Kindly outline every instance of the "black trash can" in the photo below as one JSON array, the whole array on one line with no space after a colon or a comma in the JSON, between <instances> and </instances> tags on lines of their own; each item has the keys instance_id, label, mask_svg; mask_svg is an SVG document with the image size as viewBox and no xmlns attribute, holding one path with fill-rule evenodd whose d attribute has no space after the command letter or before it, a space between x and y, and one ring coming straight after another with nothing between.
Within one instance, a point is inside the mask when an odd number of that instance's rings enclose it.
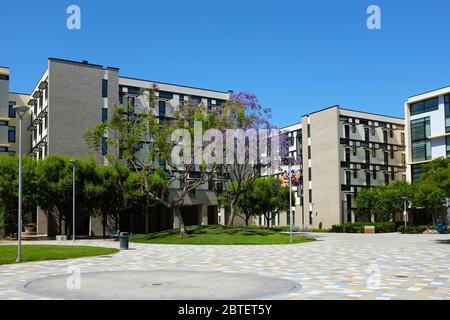
<instances>
[{"instance_id":1,"label":"black trash can","mask_svg":"<svg viewBox=\"0 0 450 320\"><path fill-rule=\"evenodd\" d=\"M129 233L125 232L121 232L119 236L120 244L120 249L123 250L128 250L129 248Z\"/></svg>"}]
</instances>

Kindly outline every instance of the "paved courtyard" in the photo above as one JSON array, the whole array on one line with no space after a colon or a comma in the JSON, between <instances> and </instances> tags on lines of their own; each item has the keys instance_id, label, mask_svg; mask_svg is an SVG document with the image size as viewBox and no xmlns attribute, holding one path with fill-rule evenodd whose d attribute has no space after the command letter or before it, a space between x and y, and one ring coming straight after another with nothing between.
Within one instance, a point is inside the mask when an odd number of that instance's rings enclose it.
<instances>
[{"instance_id":1,"label":"paved courtyard","mask_svg":"<svg viewBox=\"0 0 450 320\"><path fill-rule=\"evenodd\" d=\"M81 271L81 288L85 277L85 289L96 285L90 281L105 279L111 274L120 287L120 278L131 290L134 283L142 288L150 284L159 288L141 292L149 295L133 298L178 297L190 298L174 294L164 295L170 291L176 293L176 279L190 279L211 292L220 291L228 282L227 295L238 298L321 299L450 299L450 235L411 235L389 234L364 235L359 234L314 234L318 241L294 245L242 246L214 246L156 245L130 244L132 250L121 252L115 255L62 261L39 262L0 266L0 299L23 299L70 298L95 298L84 294L71 296L54 290L54 283L65 285L69 267L79 267ZM263 284L271 279L275 284L261 296L245 294L250 287L258 291L258 283ZM117 242L106 241L77 241L77 245L119 246ZM139 283L136 276L138 271L150 279L145 284ZM115 288L111 282L106 290L119 293L116 298L120 297L120 288ZM167 280L166 277L169 273L177 277ZM104 277L95 277L95 273L104 274ZM279 293L276 285L276 281L280 282ZM200 272L206 272L203 280ZM158 277L161 283L154 283ZM167 286L171 280L172 287Z\"/></svg>"}]
</instances>

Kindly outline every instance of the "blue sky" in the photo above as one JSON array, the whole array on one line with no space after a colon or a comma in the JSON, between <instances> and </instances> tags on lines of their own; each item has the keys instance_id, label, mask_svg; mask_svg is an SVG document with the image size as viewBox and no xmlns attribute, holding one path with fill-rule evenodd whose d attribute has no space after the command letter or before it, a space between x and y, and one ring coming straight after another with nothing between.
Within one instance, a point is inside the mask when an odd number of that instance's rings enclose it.
<instances>
[{"instance_id":1,"label":"blue sky","mask_svg":"<svg viewBox=\"0 0 450 320\"><path fill-rule=\"evenodd\" d=\"M275 125L282 126L294 123L304 114L335 104L372 112L403 116L403 103L410 95L450 85L450 0L282 0L202 0L126 1L114 0L28 1L3 1L0 16L1 42L9 44L0 51L0 65L11 67L11 90L17 92L30 92L45 69L47 57L89 61L96 64L119 67L122 75L160 81L222 90L249 91L257 94L262 104L273 109ZM72 4L80 5L82 12L82 30L71 31L66 28L66 8ZM367 8L371 3L381 7L382 30L370 30L366 28Z\"/></svg>"}]
</instances>

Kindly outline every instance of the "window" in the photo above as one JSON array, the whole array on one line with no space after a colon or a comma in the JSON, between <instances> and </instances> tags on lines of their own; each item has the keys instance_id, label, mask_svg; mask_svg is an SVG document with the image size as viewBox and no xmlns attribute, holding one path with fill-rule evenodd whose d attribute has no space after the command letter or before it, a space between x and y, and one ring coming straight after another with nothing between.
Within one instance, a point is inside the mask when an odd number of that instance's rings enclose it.
<instances>
[{"instance_id":1,"label":"window","mask_svg":"<svg viewBox=\"0 0 450 320\"><path fill-rule=\"evenodd\" d=\"M102 156L105 156L108 152L107 138L106 137L102 137L102 147L101 145Z\"/></svg>"},{"instance_id":2,"label":"window","mask_svg":"<svg viewBox=\"0 0 450 320\"><path fill-rule=\"evenodd\" d=\"M38 124L39 134L42 138L42 133L43 127L42 122L39 126Z\"/></svg>"},{"instance_id":3,"label":"window","mask_svg":"<svg viewBox=\"0 0 450 320\"><path fill-rule=\"evenodd\" d=\"M394 159L394 152L392 149L390 152L390 158L393 159Z\"/></svg>"},{"instance_id":4,"label":"window","mask_svg":"<svg viewBox=\"0 0 450 320\"><path fill-rule=\"evenodd\" d=\"M377 171L374 169L372 173L373 179L374 180L378 179L377 178Z\"/></svg>"},{"instance_id":5,"label":"window","mask_svg":"<svg viewBox=\"0 0 450 320\"><path fill-rule=\"evenodd\" d=\"M102 81L102 97L106 98L107 96L108 98L108 80L104 79Z\"/></svg>"},{"instance_id":6,"label":"window","mask_svg":"<svg viewBox=\"0 0 450 320\"><path fill-rule=\"evenodd\" d=\"M371 184L371 174L370 172L366 172L366 186L370 186Z\"/></svg>"},{"instance_id":7,"label":"window","mask_svg":"<svg viewBox=\"0 0 450 320\"><path fill-rule=\"evenodd\" d=\"M346 185L351 185L351 173L350 171L346 171Z\"/></svg>"},{"instance_id":8,"label":"window","mask_svg":"<svg viewBox=\"0 0 450 320\"><path fill-rule=\"evenodd\" d=\"M347 148L345 150L345 160L346 162L350 162L350 150L351 149Z\"/></svg>"},{"instance_id":9,"label":"window","mask_svg":"<svg viewBox=\"0 0 450 320\"><path fill-rule=\"evenodd\" d=\"M0 75L0 80L9 80L9 76L7 75Z\"/></svg>"},{"instance_id":10,"label":"window","mask_svg":"<svg viewBox=\"0 0 450 320\"><path fill-rule=\"evenodd\" d=\"M365 133L365 141L369 141L369 136L370 132L369 134L369 128L366 128L364 129Z\"/></svg>"},{"instance_id":11,"label":"window","mask_svg":"<svg viewBox=\"0 0 450 320\"><path fill-rule=\"evenodd\" d=\"M347 222L351 222L352 220L351 212L352 204L352 198L351 194L347 194L346 197L346 201L347 217Z\"/></svg>"},{"instance_id":12,"label":"window","mask_svg":"<svg viewBox=\"0 0 450 320\"><path fill-rule=\"evenodd\" d=\"M384 143L388 143L388 134L386 130L384 130L383 133L383 141Z\"/></svg>"},{"instance_id":13,"label":"window","mask_svg":"<svg viewBox=\"0 0 450 320\"><path fill-rule=\"evenodd\" d=\"M394 133L393 130L390 130L389 134L390 138L393 138L394 137Z\"/></svg>"},{"instance_id":14,"label":"window","mask_svg":"<svg viewBox=\"0 0 450 320\"><path fill-rule=\"evenodd\" d=\"M14 109L14 107L16 104L17 103L13 101L9 101L8 114L9 118L14 118L16 117L16 113Z\"/></svg>"},{"instance_id":15,"label":"window","mask_svg":"<svg viewBox=\"0 0 450 320\"><path fill-rule=\"evenodd\" d=\"M312 225L313 223L313 215L312 211L309 211L309 224Z\"/></svg>"},{"instance_id":16,"label":"window","mask_svg":"<svg viewBox=\"0 0 450 320\"><path fill-rule=\"evenodd\" d=\"M388 185L389 183L389 174L387 173L385 173L385 185Z\"/></svg>"},{"instance_id":17,"label":"window","mask_svg":"<svg viewBox=\"0 0 450 320\"><path fill-rule=\"evenodd\" d=\"M310 138L311 136L311 125L309 124L307 124L307 137Z\"/></svg>"},{"instance_id":18,"label":"window","mask_svg":"<svg viewBox=\"0 0 450 320\"><path fill-rule=\"evenodd\" d=\"M166 99L170 99L169 100L173 99L173 93L164 91L159 91L159 97Z\"/></svg>"},{"instance_id":19,"label":"window","mask_svg":"<svg viewBox=\"0 0 450 320\"><path fill-rule=\"evenodd\" d=\"M182 102L184 101L184 95L179 95L179 101Z\"/></svg>"},{"instance_id":20,"label":"window","mask_svg":"<svg viewBox=\"0 0 450 320\"><path fill-rule=\"evenodd\" d=\"M353 178L356 179L357 179L358 175L358 171L356 170L354 170L353 173Z\"/></svg>"},{"instance_id":21,"label":"window","mask_svg":"<svg viewBox=\"0 0 450 320\"><path fill-rule=\"evenodd\" d=\"M404 153L402 153L402 165L405 166L406 164L406 157Z\"/></svg>"},{"instance_id":22,"label":"window","mask_svg":"<svg viewBox=\"0 0 450 320\"><path fill-rule=\"evenodd\" d=\"M393 168L392 167L391 174L391 181L394 181L395 179L395 172Z\"/></svg>"},{"instance_id":23,"label":"window","mask_svg":"<svg viewBox=\"0 0 450 320\"><path fill-rule=\"evenodd\" d=\"M370 163L370 150L365 150L365 161L366 163Z\"/></svg>"},{"instance_id":24,"label":"window","mask_svg":"<svg viewBox=\"0 0 450 320\"><path fill-rule=\"evenodd\" d=\"M311 146L308 146L308 159L311 159Z\"/></svg>"},{"instance_id":25,"label":"window","mask_svg":"<svg viewBox=\"0 0 450 320\"><path fill-rule=\"evenodd\" d=\"M166 169L166 161L163 159L159 159L159 166L164 169L165 167Z\"/></svg>"},{"instance_id":26,"label":"window","mask_svg":"<svg viewBox=\"0 0 450 320\"><path fill-rule=\"evenodd\" d=\"M404 145L405 145L405 134L403 133L401 133L401 144Z\"/></svg>"},{"instance_id":27,"label":"window","mask_svg":"<svg viewBox=\"0 0 450 320\"><path fill-rule=\"evenodd\" d=\"M446 95L444 98L445 104L445 119L446 131L447 133L450 132L450 95Z\"/></svg>"},{"instance_id":28,"label":"window","mask_svg":"<svg viewBox=\"0 0 450 320\"><path fill-rule=\"evenodd\" d=\"M49 128L48 127L48 115L46 115L44 119L45 129Z\"/></svg>"},{"instance_id":29,"label":"window","mask_svg":"<svg viewBox=\"0 0 450 320\"><path fill-rule=\"evenodd\" d=\"M357 154L357 148L355 147L353 147L353 156L356 156Z\"/></svg>"},{"instance_id":30,"label":"window","mask_svg":"<svg viewBox=\"0 0 450 320\"><path fill-rule=\"evenodd\" d=\"M312 193L312 189L309 189L309 203L312 203L312 195L313 197Z\"/></svg>"},{"instance_id":31,"label":"window","mask_svg":"<svg viewBox=\"0 0 450 320\"><path fill-rule=\"evenodd\" d=\"M435 98L431 99L415 103L410 106L411 116L417 115L423 113L430 112L438 109L439 104L438 102L438 98Z\"/></svg>"},{"instance_id":32,"label":"window","mask_svg":"<svg viewBox=\"0 0 450 320\"><path fill-rule=\"evenodd\" d=\"M16 127L12 126L11 125L8 129L8 142L12 142L12 143L16 142Z\"/></svg>"},{"instance_id":33,"label":"window","mask_svg":"<svg viewBox=\"0 0 450 320\"><path fill-rule=\"evenodd\" d=\"M312 181L312 170L310 166L308 169L308 177L309 181Z\"/></svg>"},{"instance_id":34,"label":"window","mask_svg":"<svg viewBox=\"0 0 450 320\"><path fill-rule=\"evenodd\" d=\"M375 136L376 131L374 127L372 127L371 132L372 136Z\"/></svg>"},{"instance_id":35,"label":"window","mask_svg":"<svg viewBox=\"0 0 450 320\"><path fill-rule=\"evenodd\" d=\"M412 182L415 183L419 182L421 175L426 172L426 170L422 165L418 164L411 166Z\"/></svg>"},{"instance_id":36,"label":"window","mask_svg":"<svg viewBox=\"0 0 450 320\"><path fill-rule=\"evenodd\" d=\"M294 146L295 140L294 136L291 136L290 139L290 146Z\"/></svg>"},{"instance_id":37,"label":"window","mask_svg":"<svg viewBox=\"0 0 450 320\"><path fill-rule=\"evenodd\" d=\"M374 147L372 150L372 157L374 157L375 159L376 155L376 150Z\"/></svg>"},{"instance_id":38,"label":"window","mask_svg":"<svg viewBox=\"0 0 450 320\"><path fill-rule=\"evenodd\" d=\"M8 152L8 147L0 147L0 152Z\"/></svg>"},{"instance_id":39,"label":"window","mask_svg":"<svg viewBox=\"0 0 450 320\"><path fill-rule=\"evenodd\" d=\"M350 129L348 125L347 125L345 126L344 127L344 136L347 140L350 136Z\"/></svg>"},{"instance_id":40,"label":"window","mask_svg":"<svg viewBox=\"0 0 450 320\"><path fill-rule=\"evenodd\" d=\"M107 122L108 120L108 109L106 108L102 108L102 122Z\"/></svg>"},{"instance_id":41,"label":"window","mask_svg":"<svg viewBox=\"0 0 450 320\"><path fill-rule=\"evenodd\" d=\"M166 102L164 101L159 101L159 116L161 117L165 117L166 115Z\"/></svg>"},{"instance_id":42,"label":"window","mask_svg":"<svg viewBox=\"0 0 450 320\"><path fill-rule=\"evenodd\" d=\"M386 166L389 162L389 154L388 152L384 152L384 163Z\"/></svg>"},{"instance_id":43,"label":"window","mask_svg":"<svg viewBox=\"0 0 450 320\"><path fill-rule=\"evenodd\" d=\"M0 120L0 126L8 126L8 121L2 120Z\"/></svg>"},{"instance_id":44,"label":"window","mask_svg":"<svg viewBox=\"0 0 450 320\"><path fill-rule=\"evenodd\" d=\"M449 158L450 156L450 136L447 136L446 139L446 157Z\"/></svg>"},{"instance_id":45,"label":"window","mask_svg":"<svg viewBox=\"0 0 450 320\"><path fill-rule=\"evenodd\" d=\"M412 152L412 161L423 161L431 159L431 141L428 139L431 135L430 121L430 117L426 117L411 121L411 130Z\"/></svg>"},{"instance_id":46,"label":"window","mask_svg":"<svg viewBox=\"0 0 450 320\"><path fill-rule=\"evenodd\" d=\"M354 125L352 125L352 132L355 133L356 133L356 126Z\"/></svg>"}]
</instances>

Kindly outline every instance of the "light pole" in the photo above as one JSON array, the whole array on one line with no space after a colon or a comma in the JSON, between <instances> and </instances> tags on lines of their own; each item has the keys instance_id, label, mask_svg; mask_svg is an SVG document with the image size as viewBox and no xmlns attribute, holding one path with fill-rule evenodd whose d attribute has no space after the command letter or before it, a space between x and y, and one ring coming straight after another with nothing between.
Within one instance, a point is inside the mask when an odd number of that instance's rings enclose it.
<instances>
[{"instance_id":1,"label":"light pole","mask_svg":"<svg viewBox=\"0 0 450 320\"><path fill-rule=\"evenodd\" d=\"M72 241L75 242L76 235L75 228L75 218L76 218L75 214L76 204L75 206L76 196L76 184L75 186L76 180L76 166L78 162L77 160L70 160L73 166L73 187L72 185L73 191L73 208L72 227Z\"/></svg>"},{"instance_id":2,"label":"light pole","mask_svg":"<svg viewBox=\"0 0 450 320\"><path fill-rule=\"evenodd\" d=\"M405 232L406 232L407 224L407 203L409 199L408 197L402 197L402 198L404 202L404 212L403 212L405 228Z\"/></svg>"},{"instance_id":3,"label":"light pole","mask_svg":"<svg viewBox=\"0 0 450 320\"><path fill-rule=\"evenodd\" d=\"M20 262L22 257L21 239L22 233L22 123L25 113L29 110L29 106L15 106L14 109L16 113L19 117L19 183L18 206L18 253L17 257L16 262Z\"/></svg>"},{"instance_id":4,"label":"light pole","mask_svg":"<svg viewBox=\"0 0 450 320\"><path fill-rule=\"evenodd\" d=\"M290 235L290 241L292 244L293 240L293 230L292 219L293 221L292 212L292 171L291 158L288 158L288 162L289 182L289 215Z\"/></svg>"}]
</instances>

